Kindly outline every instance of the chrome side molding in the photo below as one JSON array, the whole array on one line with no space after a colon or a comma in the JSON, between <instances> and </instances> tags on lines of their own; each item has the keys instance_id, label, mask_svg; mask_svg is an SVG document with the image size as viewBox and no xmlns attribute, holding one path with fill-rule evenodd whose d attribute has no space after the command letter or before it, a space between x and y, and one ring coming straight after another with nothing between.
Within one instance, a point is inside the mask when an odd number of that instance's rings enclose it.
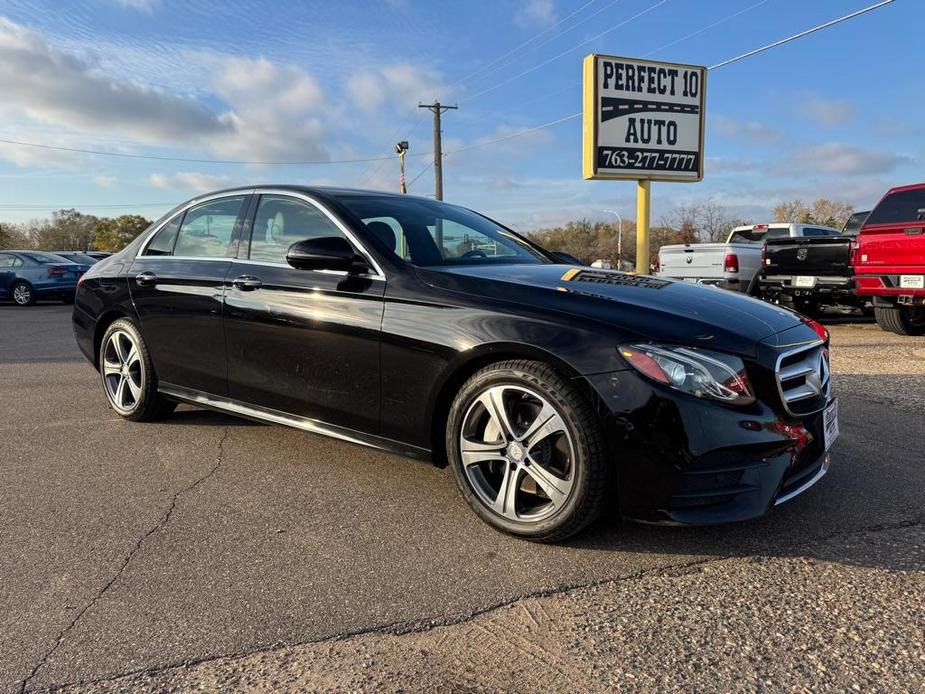
<instances>
[{"instance_id":1,"label":"chrome side molding","mask_svg":"<svg viewBox=\"0 0 925 694\"><path fill-rule=\"evenodd\" d=\"M427 449L329 424L317 420L245 403L225 397L214 395L167 383L159 382L157 391L166 396L188 403L261 422L278 424L356 444L417 459L429 460L431 452Z\"/></svg>"}]
</instances>

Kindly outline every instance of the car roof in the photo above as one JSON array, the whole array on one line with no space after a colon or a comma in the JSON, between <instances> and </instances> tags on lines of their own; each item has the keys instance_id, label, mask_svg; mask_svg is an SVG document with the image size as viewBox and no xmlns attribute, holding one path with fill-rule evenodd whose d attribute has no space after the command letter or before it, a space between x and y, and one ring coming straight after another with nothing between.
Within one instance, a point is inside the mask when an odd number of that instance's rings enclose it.
<instances>
[{"instance_id":1,"label":"car roof","mask_svg":"<svg viewBox=\"0 0 925 694\"><path fill-rule=\"evenodd\" d=\"M331 186L313 186L294 184L258 184L260 185L234 187L215 191L198 196L195 199L228 193L243 193L253 191L257 193L268 190L282 190L329 198L352 197L362 196L371 197L390 197L403 200L412 199L434 202L433 198L418 196L387 191Z\"/></svg>"},{"instance_id":2,"label":"car roof","mask_svg":"<svg viewBox=\"0 0 925 694\"><path fill-rule=\"evenodd\" d=\"M893 187L887 191L887 195L892 193L920 189L925 189L925 182L921 183L899 186Z\"/></svg>"}]
</instances>

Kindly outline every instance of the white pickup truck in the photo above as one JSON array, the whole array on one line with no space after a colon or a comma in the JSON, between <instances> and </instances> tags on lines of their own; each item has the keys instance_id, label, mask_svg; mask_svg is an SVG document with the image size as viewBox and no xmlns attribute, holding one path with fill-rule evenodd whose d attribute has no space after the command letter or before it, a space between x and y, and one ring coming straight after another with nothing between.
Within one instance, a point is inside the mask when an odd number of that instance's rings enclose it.
<instances>
[{"instance_id":1,"label":"white pickup truck","mask_svg":"<svg viewBox=\"0 0 925 694\"><path fill-rule=\"evenodd\" d=\"M836 229L819 225L796 223L771 223L737 227L733 229L725 243L680 244L663 246L660 250L658 275L694 282L719 286L723 288L745 292L749 291L752 280L761 268L763 243L770 238L837 235L841 232Z\"/></svg>"}]
</instances>

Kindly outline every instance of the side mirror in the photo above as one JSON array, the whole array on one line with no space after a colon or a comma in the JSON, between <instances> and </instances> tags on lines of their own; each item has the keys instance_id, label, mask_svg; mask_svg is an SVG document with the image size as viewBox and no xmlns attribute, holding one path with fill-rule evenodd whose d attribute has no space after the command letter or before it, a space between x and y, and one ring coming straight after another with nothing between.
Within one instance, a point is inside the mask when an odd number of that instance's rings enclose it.
<instances>
[{"instance_id":1,"label":"side mirror","mask_svg":"<svg viewBox=\"0 0 925 694\"><path fill-rule=\"evenodd\" d=\"M551 255L562 263L566 264L584 266L585 264L575 257L568 253L561 251L551 251Z\"/></svg>"},{"instance_id":2,"label":"side mirror","mask_svg":"<svg viewBox=\"0 0 925 694\"><path fill-rule=\"evenodd\" d=\"M289 247L286 257L287 263L296 269L309 270L328 270L349 271L358 269L358 257L350 243L342 237L320 237L294 243Z\"/></svg>"}]
</instances>

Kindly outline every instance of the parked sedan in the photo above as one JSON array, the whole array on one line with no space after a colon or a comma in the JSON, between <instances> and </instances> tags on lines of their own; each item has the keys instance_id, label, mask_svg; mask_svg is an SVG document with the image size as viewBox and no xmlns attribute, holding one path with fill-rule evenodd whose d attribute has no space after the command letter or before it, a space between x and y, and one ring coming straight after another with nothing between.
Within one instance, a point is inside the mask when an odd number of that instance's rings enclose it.
<instances>
[{"instance_id":1,"label":"parked sedan","mask_svg":"<svg viewBox=\"0 0 925 694\"><path fill-rule=\"evenodd\" d=\"M73 251L50 251L50 252L73 262L84 265L88 267L102 259L91 255L87 252Z\"/></svg>"},{"instance_id":2,"label":"parked sedan","mask_svg":"<svg viewBox=\"0 0 925 694\"><path fill-rule=\"evenodd\" d=\"M45 252L33 251L5 251L0 251L0 299L12 299L17 305L26 306L33 304L37 299L56 299L70 303L73 299L79 278L89 269L90 264L79 264L57 255Z\"/></svg>"},{"instance_id":3,"label":"parked sedan","mask_svg":"<svg viewBox=\"0 0 925 694\"><path fill-rule=\"evenodd\" d=\"M481 518L498 529L536 540L553 541L572 535L613 506L628 518L680 524L712 523L755 518L806 490L825 474L838 428L829 375L828 334L817 322L745 296L679 281L573 266L500 224L468 209L413 196L284 185L225 191L195 199L171 211L120 253L93 266L78 288L73 318L78 345L99 372L109 406L129 421L149 421L168 415L179 401L450 465L463 498Z\"/></svg>"}]
</instances>

